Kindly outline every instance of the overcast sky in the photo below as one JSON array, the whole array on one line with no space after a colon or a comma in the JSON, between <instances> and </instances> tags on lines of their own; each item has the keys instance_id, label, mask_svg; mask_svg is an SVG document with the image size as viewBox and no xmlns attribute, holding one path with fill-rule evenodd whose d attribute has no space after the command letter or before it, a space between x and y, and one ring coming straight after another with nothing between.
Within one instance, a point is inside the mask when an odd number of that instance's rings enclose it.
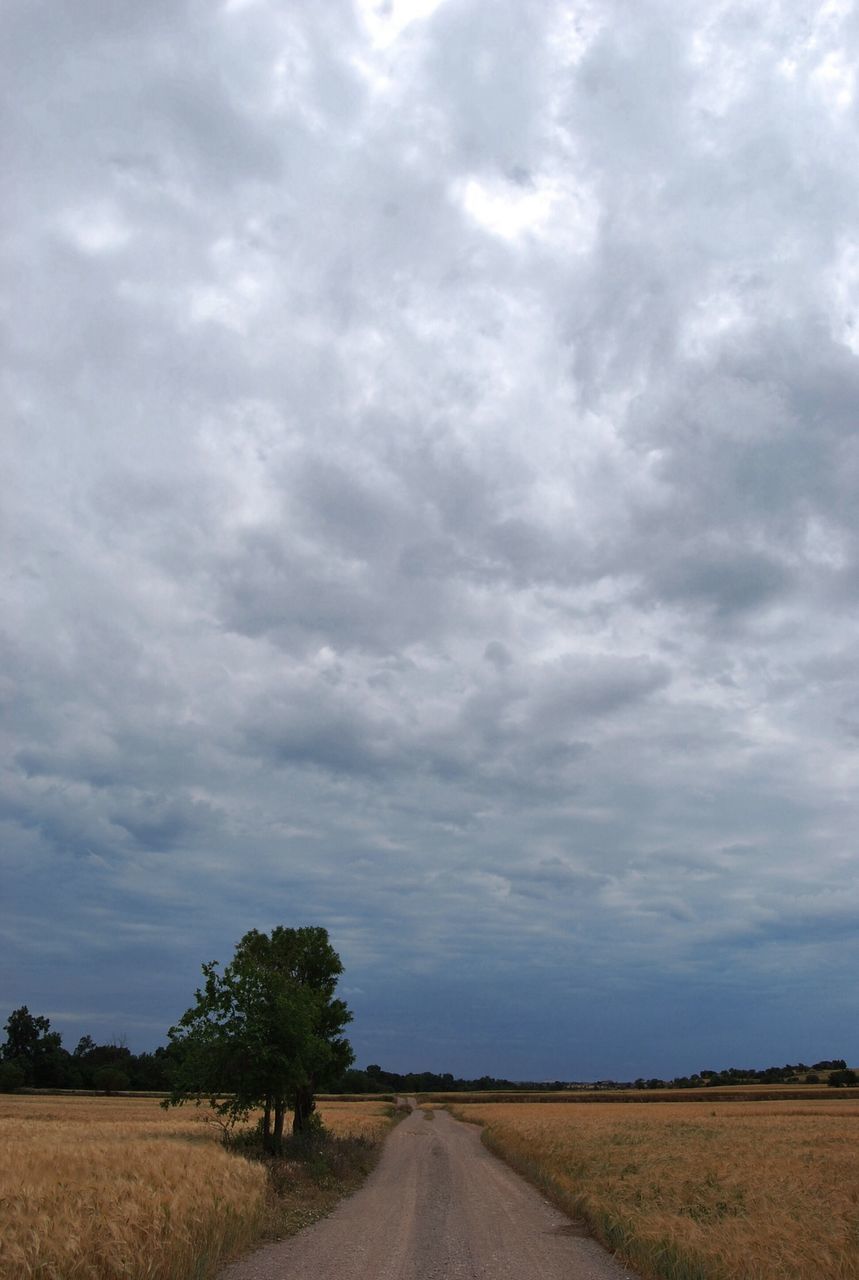
<instances>
[{"instance_id":1,"label":"overcast sky","mask_svg":"<svg viewBox=\"0 0 859 1280\"><path fill-rule=\"evenodd\" d=\"M859 1053L856 1000L859 717L859 17L848 0L227 0L6 0L2 7L2 518L2 1004L48 1015L71 1049L84 1031L151 1049L190 1002L203 960L226 960L247 928L323 923L343 959L358 1063L538 1078L646 1075Z\"/></svg>"}]
</instances>

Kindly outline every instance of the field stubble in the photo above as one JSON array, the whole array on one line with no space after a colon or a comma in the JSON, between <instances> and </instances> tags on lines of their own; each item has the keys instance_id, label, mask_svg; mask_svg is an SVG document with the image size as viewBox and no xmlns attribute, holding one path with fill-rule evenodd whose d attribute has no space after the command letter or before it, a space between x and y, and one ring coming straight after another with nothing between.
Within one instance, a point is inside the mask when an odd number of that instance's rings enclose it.
<instances>
[{"instance_id":1,"label":"field stubble","mask_svg":"<svg viewBox=\"0 0 859 1280\"><path fill-rule=\"evenodd\" d=\"M484 1141L554 1199L566 1211L587 1222L595 1236L644 1276L666 1280L853 1280L859 1279L859 1103L846 1101L804 1103L627 1103L597 1107L520 1103L453 1106L455 1116L485 1125Z\"/></svg>"},{"instance_id":2,"label":"field stubble","mask_svg":"<svg viewBox=\"0 0 859 1280\"><path fill-rule=\"evenodd\" d=\"M327 1129L340 1138L363 1139L339 1162L282 1163L271 1178L263 1165L223 1150L220 1129L205 1109L162 1110L154 1099L11 1097L0 1099L0 1138L5 1156L0 1171L0 1280L205 1280L222 1261L265 1235L286 1234L328 1211L338 1197L362 1176L373 1159L373 1148L390 1126L390 1106L373 1102L326 1102L319 1109Z\"/></svg>"}]
</instances>

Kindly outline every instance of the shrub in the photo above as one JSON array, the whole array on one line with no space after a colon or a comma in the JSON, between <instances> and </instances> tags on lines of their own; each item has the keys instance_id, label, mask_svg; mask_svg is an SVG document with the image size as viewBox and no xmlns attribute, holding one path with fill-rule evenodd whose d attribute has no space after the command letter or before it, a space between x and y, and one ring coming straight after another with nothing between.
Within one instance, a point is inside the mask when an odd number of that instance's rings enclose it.
<instances>
[{"instance_id":1,"label":"shrub","mask_svg":"<svg viewBox=\"0 0 859 1280\"><path fill-rule=\"evenodd\" d=\"M0 1093L12 1093L26 1084L26 1072L15 1060L0 1063Z\"/></svg>"},{"instance_id":2,"label":"shrub","mask_svg":"<svg viewBox=\"0 0 859 1280\"><path fill-rule=\"evenodd\" d=\"M830 1087L840 1087L859 1084L859 1077L855 1071L846 1068L840 1070L832 1071L829 1076L828 1083Z\"/></svg>"},{"instance_id":3,"label":"shrub","mask_svg":"<svg viewBox=\"0 0 859 1280\"><path fill-rule=\"evenodd\" d=\"M97 1069L93 1073L93 1083L95 1088L109 1095L129 1088L129 1078L126 1073L119 1068L109 1065Z\"/></svg>"}]
</instances>

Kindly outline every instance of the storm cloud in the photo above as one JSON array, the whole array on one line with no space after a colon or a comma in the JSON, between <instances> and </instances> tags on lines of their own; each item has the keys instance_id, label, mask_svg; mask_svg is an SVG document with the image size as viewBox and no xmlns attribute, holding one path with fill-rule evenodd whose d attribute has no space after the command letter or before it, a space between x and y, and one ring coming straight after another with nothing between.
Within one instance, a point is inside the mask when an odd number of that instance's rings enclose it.
<instances>
[{"instance_id":1,"label":"storm cloud","mask_svg":"<svg viewBox=\"0 0 859 1280\"><path fill-rule=\"evenodd\" d=\"M4 12L5 198L1 212L4 565L0 641L4 1001L48 1013L70 1039L82 1029L151 1047L190 1000L201 960L227 957L246 928L324 923L344 960L358 1059L457 1072L580 1078L859 1054L847 977L857 961L856 767L859 762L859 232L859 19L850 4L475 0L70 4L12 0Z\"/></svg>"}]
</instances>

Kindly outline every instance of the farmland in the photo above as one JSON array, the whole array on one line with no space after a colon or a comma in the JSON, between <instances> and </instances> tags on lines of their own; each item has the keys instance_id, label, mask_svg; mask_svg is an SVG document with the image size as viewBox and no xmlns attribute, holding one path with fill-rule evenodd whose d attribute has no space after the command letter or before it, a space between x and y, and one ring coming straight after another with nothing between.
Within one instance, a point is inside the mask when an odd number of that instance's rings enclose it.
<instances>
[{"instance_id":1,"label":"farmland","mask_svg":"<svg viewBox=\"0 0 859 1280\"><path fill-rule=\"evenodd\" d=\"M853 1099L859 1101L859 1088L840 1088L837 1093L825 1085L768 1084L746 1083L713 1087L679 1089L668 1086L656 1089L641 1089L614 1087L587 1087L537 1091L521 1089L474 1091L425 1092L418 1094L422 1101L449 1104L529 1103L540 1104L598 1105L622 1103L648 1104L652 1103L727 1102L797 1101Z\"/></svg>"},{"instance_id":2,"label":"farmland","mask_svg":"<svg viewBox=\"0 0 859 1280\"><path fill-rule=\"evenodd\" d=\"M852 1280L859 1275L859 1101L827 1098L801 1102L786 1100L756 1102L682 1101L573 1106L549 1102L453 1104L454 1115L485 1125L484 1141L576 1218L584 1219L595 1236L645 1277L672 1280Z\"/></svg>"},{"instance_id":3,"label":"farmland","mask_svg":"<svg viewBox=\"0 0 859 1280\"><path fill-rule=\"evenodd\" d=\"M5 1154L0 1175L0 1280L160 1280L201 1280L212 1273L221 1259L253 1243L265 1230L292 1230L329 1208L339 1189L334 1178L320 1187L290 1168L280 1170L279 1205L285 1206L273 1223L270 1191L264 1167L222 1149L219 1129L206 1110L163 1111L155 1099L9 1096L0 1099L0 1143ZM389 1127L389 1108L384 1103L326 1102L319 1108L327 1128L337 1135L379 1141Z\"/></svg>"},{"instance_id":4,"label":"farmland","mask_svg":"<svg viewBox=\"0 0 859 1280\"><path fill-rule=\"evenodd\" d=\"M859 1100L829 1092L801 1101L785 1096L761 1101L604 1099L600 1105L540 1102L447 1101L457 1117L482 1124L488 1145L649 1280L859 1280ZM274 1182L262 1165L223 1150L218 1126L203 1108L163 1112L156 1099L17 1095L0 1098L0 1135L5 1157L0 1175L0 1280L204 1280L215 1273L221 1260L267 1236L288 1234L326 1212L346 1185L355 1185L362 1171L323 1171L321 1178L282 1161ZM390 1105L384 1101L327 1100L319 1105L326 1127L336 1135L378 1143L390 1128Z\"/></svg>"}]
</instances>

